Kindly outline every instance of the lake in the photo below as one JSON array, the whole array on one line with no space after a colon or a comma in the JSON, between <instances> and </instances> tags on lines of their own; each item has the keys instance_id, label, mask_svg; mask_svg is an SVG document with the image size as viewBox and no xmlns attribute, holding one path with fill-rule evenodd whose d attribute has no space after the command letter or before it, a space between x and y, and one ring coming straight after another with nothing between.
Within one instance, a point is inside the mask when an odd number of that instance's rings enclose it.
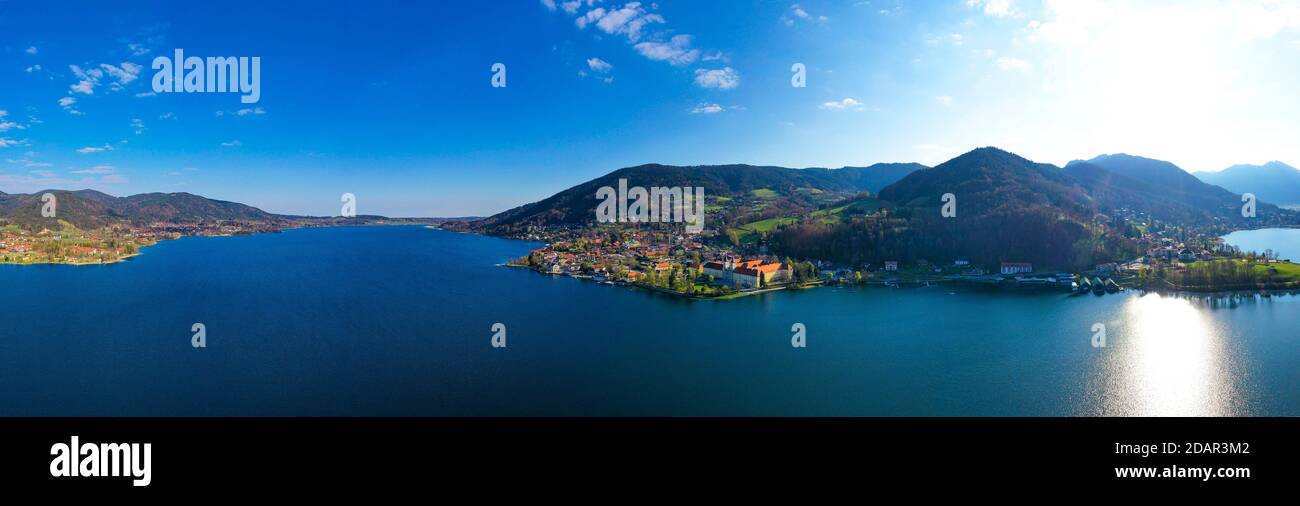
<instances>
[{"instance_id":1,"label":"lake","mask_svg":"<svg viewBox=\"0 0 1300 506\"><path fill-rule=\"evenodd\" d=\"M1227 244L1239 247L1244 251L1251 251L1262 252L1269 248L1278 253L1278 258L1300 262L1300 229L1269 228L1265 229L1238 231L1222 237Z\"/></svg>"},{"instance_id":2,"label":"lake","mask_svg":"<svg viewBox=\"0 0 1300 506\"><path fill-rule=\"evenodd\" d=\"M689 301L661 294L496 266L538 244L405 226L304 229L244 237L194 237L160 243L127 262L102 266L0 266L0 415L978 415L1300 415L1300 296L1185 298L1132 293L1071 297L1065 294L977 292L945 287L911 289L821 288L715 301ZM191 325L205 324L207 348L191 348ZM791 348L791 326L806 326L807 348ZM494 323L505 324L507 348L490 347ZM1106 347L1094 348L1095 324L1104 325Z\"/></svg>"}]
</instances>

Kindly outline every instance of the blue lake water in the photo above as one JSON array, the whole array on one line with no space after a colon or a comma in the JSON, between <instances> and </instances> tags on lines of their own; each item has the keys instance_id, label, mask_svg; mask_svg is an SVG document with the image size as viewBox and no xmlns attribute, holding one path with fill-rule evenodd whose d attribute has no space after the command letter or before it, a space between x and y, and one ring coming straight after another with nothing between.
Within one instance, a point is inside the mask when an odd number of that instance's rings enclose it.
<instances>
[{"instance_id":1,"label":"blue lake water","mask_svg":"<svg viewBox=\"0 0 1300 506\"><path fill-rule=\"evenodd\" d=\"M1300 229L1269 228L1265 229L1238 231L1222 237L1226 243L1240 248L1244 251L1264 252L1268 248L1278 253L1278 258L1300 262Z\"/></svg>"},{"instance_id":2,"label":"blue lake water","mask_svg":"<svg viewBox=\"0 0 1300 506\"><path fill-rule=\"evenodd\" d=\"M0 415L1300 415L1300 297L1186 298L1135 294L1071 297L1062 294L968 292L945 287L915 289L823 288L720 301L686 301L666 295L495 266L537 244L412 227L358 227L297 230L245 237L188 238L160 243L127 262L105 266L0 266ZM207 349L192 349L190 328L196 321L207 325ZM507 349L491 348L492 324L507 325ZM808 348L790 347L791 325L806 325ZM1095 323L1105 325L1106 348L1093 348Z\"/></svg>"}]
</instances>

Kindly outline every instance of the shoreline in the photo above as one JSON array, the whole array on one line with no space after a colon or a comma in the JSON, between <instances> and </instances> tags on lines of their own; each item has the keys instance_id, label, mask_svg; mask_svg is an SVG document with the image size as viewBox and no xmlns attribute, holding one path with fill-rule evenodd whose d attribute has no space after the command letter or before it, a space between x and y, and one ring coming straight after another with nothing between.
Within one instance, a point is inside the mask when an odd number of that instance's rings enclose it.
<instances>
[{"instance_id":1,"label":"shoreline","mask_svg":"<svg viewBox=\"0 0 1300 506\"><path fill-rule=\"evenodd\" d=\"M279 233L289 230L300 230L318 228L364 227L379 226L417 226L437 230L444 230L427 224L413 223L368 223L364 224L342 224L298 226L286 227L274 230L258 231L247 233L232 233L201 235L180 235L174 238L164 239L137 248L137 252L108 261L92 262L46 261L32 262L0 262L0 265L35 266L40 265L50 266L55 265L82 266L109 265L121 263L135 257L140 256L145 248L153 247L166 241L172 241L187 238L208 238L253 236L267 234Z\"/></svg>"}]
</instances>

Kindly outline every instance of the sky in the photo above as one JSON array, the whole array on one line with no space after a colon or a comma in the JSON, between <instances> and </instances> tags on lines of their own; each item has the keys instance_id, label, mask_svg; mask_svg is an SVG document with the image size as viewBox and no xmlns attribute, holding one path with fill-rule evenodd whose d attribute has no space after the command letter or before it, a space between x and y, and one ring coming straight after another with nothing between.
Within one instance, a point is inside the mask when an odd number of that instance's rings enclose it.
<instances>
[{"instance_id":1,"label":"sky","mask_svg":"<svg viewBox=\"0 0 1300 506\"><path fill-rule=\"evenodd\" d=\"M486 216L542 198L621 167L650 163L685 165L739 163L796 167L837 167L913 161L934 165L980 146L998 146L1039 162L1058 164L1118 151L1170 161L1190 171L1220 170L1234 164L1278 160L1300 166L1300 1L939 0L935 1L677 1L548 0L404 2L22 2L0 0L0 192L91 188L117 196L148 192L188 192L289 214L338 215L342 193L355 194L358 213L397 216ZM260 101L243 104L238 93L156 93L152 62L177 50L199 57L260 57ZM795 63L804 67L804 87L792 86ZM493 87L496 63L504 65L504 87Z\"/></svg>"}]
</instances>

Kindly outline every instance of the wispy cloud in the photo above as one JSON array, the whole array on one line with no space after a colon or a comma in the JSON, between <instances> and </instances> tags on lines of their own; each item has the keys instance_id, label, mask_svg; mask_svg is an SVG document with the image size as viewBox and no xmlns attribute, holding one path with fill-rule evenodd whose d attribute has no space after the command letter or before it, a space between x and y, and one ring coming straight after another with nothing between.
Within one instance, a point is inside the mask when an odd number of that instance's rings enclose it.
<instances>
[{"instance_id":1,"label":"wispy cloud","mask_svg":"<svg viewBox=\"0 0 1300 506\"><path fill-rule=\"evenodd\" d=\"M825 110L844 110L848 109L855 110L862 110L865 108L864 104L855 99L850 97L847 97L841 100L825 102L820 105L819 108Z\"/></svg>"},{"instance_id":2,"label":"wispy cloud","mask_svg":"<svg viewBox=\"0 0 1300 506\"><path fill-rule=\"evenodd\" d=\"M647 58L657 61L665 61L673 65L688 65L699 59L700 51L691 47L693 39L690 35L681 34L674 36L666 42L642 42L635 45L634 49Z\"/></svg>"},{"instance_id":3,"label":"wispy cloud","mask_svg":"<svg viewBox=\"0 0 1300 506\"><path fill-rule=\"evenodd\" d=\"M690 113L695 114L713 114L730 111L745 111L745 108L738 105L731 105L731 107L724 107L718 104L710 103L706 102L695 106L694 108L690 109Z\"/></svg>"},{"instance_id":4,"label":"wispy cloud","mask_svg":"<svg viewBox=\"0 0 1300 506\"><path fill-rule=\"evenodd\" d=\"M69 96L65 96L57 101L60 106L66 111L74 115L82 115L83 113L74 107L77 101L76 98Z\"/></svg>"},{"instance_id":5,"label":"wispy cloud","mask_svg":"<svg viewBox=\"0 0 1300 506\"><path fill-rule=\"evenodd\" d=\"M72 171L73 174L111 174L116 172L116 168L114 166L104 165L96 166L90 168Z\"/></svg>"},{"instance_id":6,"label":"wispy cloud","mask_svg":"<svg viewBox=\"0 0 1300 506\"><path fill-rule=\"evenodd\" d=\"M105 144L101 147L95 147L91 146L80 148L76 150L78 153L85 154L90 154L113 150L112 144Z\"/></svg>"},{"instance_id":7,"label":"wispy cloud","mask_svg":"<svg viewBox=\"0 0 1300 506\"><path fill-rule=\"evenodd\" d=\"M613 66L607 62L597 57L587 58L586 61L590 69L596 72L605 73L611 70Z\"/></svg>"},{"instance_id":8,"label":"wispy cloud","mask_svg":"<svg viewBox=\"0 0 1300 506\"><path fill-rule=\"evenodd\" d=\"M737 72L730 67L725 67L720 69L697 69L695 72L695 83L701 87L711 89L719 89L726 90L733 89L739 86L740 78Z\"/></svg>"},{"instance_id":9,"label":"wispy cloud","mask_svg":"<svg viewBox=\"0 0 1300 506\"><path fill-rule=\"evenodd\" d=\"M231 140L233 141L222 142L221 145L223 147L237 147L242 146L242 143L238 140Z\"/></svg>"},{"instance_id":10,"label":"wispy cloud","mask_svg":"<svg viewBox=\"0 0 1300 506\"><path fill-rule=\"evenodd\" d=\"M100 64L98 68L90 68L86 69L74 64L68 66L78 81L68 88L73 92L92 96L96 87L100 86L106 74L109 79L109 86L111 90L116 91L121 89L126 85L136 80L143 68L141 65L123 61L120 65Z\"/></svg>"},{"instance_id":11,"label":"wispy cloud","mask_svg":"<svg viewBox=\"0 0 1300 506\"><path fill-rule=\"evenodd\" d=\"M824 22L830 19L824 15L813 16L799 4L793 4L786 13L781 16L780 20L784 25L792 27L798 22L803 21L809 21Z\"/></svg>"},{"instance_id":12,"label":"wispy cloud","mask_svg":"<svg viewBox=\"0 0 1300 506\"><path fill-rule=\"evenodd\" d=\"M674 34L667 27L667 20L657 12L658 3L627 2L619 6L602 7L597 5L602 0L542 0L541 4L548 10L554 12L558 10L575 17L574 22L578 29L585 30L591 27L606 34L622 36L640 55L655 61L663 61L675 65L687 65L699 61L701 51L692 47L694 38L687 34ZM653 31L652 26L661 28Z\"/></svg>"},{"instance_id":13,"label":"wispy cloud","mask_svg":"<svg viewBox=\"0 0 1300 506\"><path fill-rule=\"evenodd\" d=\"M1015 7L1014 0L966 0L965 4L968 8L981 9L985 15L995 17L1006 17L1018 14Z\"/></svg>"}]
</instances>

